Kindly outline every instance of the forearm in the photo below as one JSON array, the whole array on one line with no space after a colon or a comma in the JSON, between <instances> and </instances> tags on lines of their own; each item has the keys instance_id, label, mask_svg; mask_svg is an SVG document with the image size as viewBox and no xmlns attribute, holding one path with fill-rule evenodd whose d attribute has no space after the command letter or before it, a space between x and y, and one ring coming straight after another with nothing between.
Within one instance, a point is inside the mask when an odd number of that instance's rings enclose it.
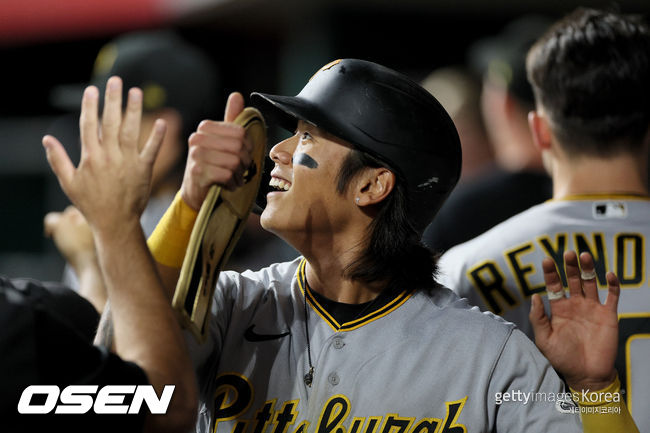
<instances>
[{"instance_id":1,"label":"forearm","mask_svg":"<svg viewBox=\"0 0 650 433\"><path fill-rule=\"evenodd\" d=\"M148 240L147 244L156 263L157 269L169 300L172 299L192 231L198 212L187 205L182 199L179 192L163 216Z\"/></svg>"},{"instance_id":2,"label":"forearm","mask_svg":"<svg viewBox=\"0 0 650 433\"><path fill-rule=\"evenodd\" d=\"M130 227L122 226L118 232L100 233L96 237L99 257L109 297L111 301L111 313L115 336L116 352L126 359L144 362L140 365L152 363L167 344L174 348L183 345L183 340L170 307L166 298L152 261L145 246L144 237L138 224Z\"/></svg>"},{"instance_id":3,"label":"forearm","mask_svg":"<svg viewBox=\"0 0 650 433\"><path fill-rule=\"evenodd\" d=\"M171 302L179 276L186 249L190 238L192 229L198 213L187 205L178 193L147 241L147 245L153 257L158 274L168 301ZM109 348L114 348L114 338L113 321L109 311L110 303L108 301L106 309L102 315L94 343Z\"/></svg>"},{"instance_id":4,"label":"forearm","mask_svg":"<svg viewBox=\"0 0 650 433\"><path fill-rule=\"evenodd\" d=\"M114 333L115 352L124 359L135 362L144 369L152 385L160 392L165 384L176 384L170 408L169 414L186 414L195 410L196 402L196 386L192 366L186 350L183 337L163 289L152 259L147 249L139 223L135 221L129 225L122 225L117 232L96 233L97 251L111 305L110 315Z\"/></svg>"},{"instance_id":5,"label":"forearm","mask_svg":"<svg viewBox=\"0 0 650 433\"><path fill-rule=\"evenodd\" d=\"M73 267L78 277L79 283L79 294L88 300L101 315L103 311L107 300L106 290L99 265L95 258L93 261L88 263L84 267L75 266Z\"/></svg>"},{"instance_id":6,"label":"forearm","mask_svg":"<svg viewBox=\"0 0 650 433\"><path fill-rule=\"evenodd\" d=\"M175 290L180 274L181 267L177 268L166 266L156 261L155 263L157 271L160 277L167 298L169 303L171 304Z\"/></svg>"},{"instance_id":7,"label":"forearm","mask_svg":"<svg viewBox=\"0 0 650 433\"><path fill-rule=\"evenodd\" d=\"M614 382L606 388L595 392L581 392L571 389L575 400L579 404L584 433L640 433L625 404L620 391L620 382L617 377Z\"/></svg>"}]
</instances>

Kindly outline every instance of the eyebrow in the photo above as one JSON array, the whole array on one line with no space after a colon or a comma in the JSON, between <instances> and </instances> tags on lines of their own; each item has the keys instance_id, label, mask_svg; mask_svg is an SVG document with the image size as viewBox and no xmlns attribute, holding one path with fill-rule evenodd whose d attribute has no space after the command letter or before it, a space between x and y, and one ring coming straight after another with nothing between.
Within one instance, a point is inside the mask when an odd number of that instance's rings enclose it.
<instances>
[{"instance_id":1,"label":"eyebrow","mask_svg":"<svg viewBox=\"0 0 650 433\"><path fill-rule=\"evenodd\" d=\"M305 127L301 131L310 133L315 142L317 142L321 139L332 141L338 144L351 149L355 149L354 144L343 139L313 124L306 121L301 120L298 124L302 123ZM294 134L298 134L300 128L297 126Z\"/></svg>"},{"instance_id":2,"label":"eyebrow","mask_svg":"<svg viewBox=\"0 0 650 433\"><path fill-rule=\"evenodd\" d=\"M302 124L303 126L302 131L306 131L311 133L313 134L317 132L313 130L317 130L321 135L323 134L327 134L327 132L319 128L315 125L309 122L303 120L299 120L296 126L295 133L298 133L300 130L300 125Z\"/></svg>"}]
</instances>

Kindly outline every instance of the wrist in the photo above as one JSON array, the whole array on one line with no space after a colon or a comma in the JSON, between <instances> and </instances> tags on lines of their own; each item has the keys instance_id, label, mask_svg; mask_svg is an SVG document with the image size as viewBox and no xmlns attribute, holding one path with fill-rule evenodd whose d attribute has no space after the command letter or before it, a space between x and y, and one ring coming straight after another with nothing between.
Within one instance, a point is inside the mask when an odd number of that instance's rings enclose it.
<instances>
[{"instance_id":1,"label":"wrist","mask_svg":"<svg viewBox=\"0 0 650 433\"><path fill-rule=\"evenodd\" d=\"M620 388L620 382L616 374L614 378L607 386L600 388L593 388L589 389L585 388L579 390L570 386L573 398L580 406L600 406L621 401Z\"/></svg>"},{"instance_id":2,"label":"wrist","mask_svg":"<svg viewBox=\"0 0 650 433\"><path fill-rule=\"evenodd\" d=\"M183 202L184 206L193 211L198 213L200 209L202 204L202 200L196 197L196 195L191 193L188 188L183 185L180 190L179 195L180 200Z\"/></svg>"},{"instance_id":3,"label":"wrist","mask_svg":"<svg viewBox=\"0 0 650 433\"><path fill-rule=\"evenodd\" d=\"M92 251L81 252L74 255L67 259L70 265L77 275L80 275L84 273L98 268L98 261L94 246L92 246Z\"/></svg>"},{"instance_id":4,"label":"wrist","mask_svg":"<svg viewBox=\"0 0 650 433\"><path fill-rule=\"evenodd\" d=\"M91 227L96 245L119 242L132 238L142 232L140 221L136 218L126 218L120 221L118 220L113 224L105 224L100 226L96 225L91 226Z\"/></svg>"},{"instance_id":5,"label":"wrist","mask_svg":"<svg viewBox=\"0 0 650 433\"><path fill-rule=\"evenodd\" d=\"M182 192L179 192L147 241L150 250L155 260L160 264L173 268L180 269L182 265L187 247L191 236L192 230L198 214L182 197Z\"/></svg>"},{"instance_id":6,"label":"wrist","mask_svg":"<svg viewBox=\"0 0 650 433\"><path fill-rule=\"evenodd\" d=\"M593 379L571 380L567 379L567 383L572 391L583 392L583 391L590 392L598 392L609 388L618 381L618 377L617 373L614 368L611 373L607 377L599 379Z\"/></svg>"}]
</instances>

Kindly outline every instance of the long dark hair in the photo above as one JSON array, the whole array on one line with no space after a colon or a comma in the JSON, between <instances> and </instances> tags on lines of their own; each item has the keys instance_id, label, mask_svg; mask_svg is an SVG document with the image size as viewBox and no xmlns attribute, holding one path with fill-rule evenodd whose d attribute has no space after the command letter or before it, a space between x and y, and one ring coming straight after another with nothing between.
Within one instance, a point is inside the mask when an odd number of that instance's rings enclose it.
<instances>
[{"instance_id":1,"label":"long dark hair","mask_svg":"<svg viewBox=\"0 0 650 433\"><path fill-rule=\"evenodd\" d=\"M434 278L437 268L437 258L420 240L420 236L413 226L407 213L407 191L400 175L387 164L369 154L353 149L343 162L338 174L337 191L341 194L345 193L352 180L366 168L375 168L384 167L396 174L395 186L386 199L376 205L379 207L376 216L370 225L367 235L367 248L345 269L345 277L369 283L384 281L391 287L399 289L433 289L439 286Z\"/></svg>"}]
</instances>

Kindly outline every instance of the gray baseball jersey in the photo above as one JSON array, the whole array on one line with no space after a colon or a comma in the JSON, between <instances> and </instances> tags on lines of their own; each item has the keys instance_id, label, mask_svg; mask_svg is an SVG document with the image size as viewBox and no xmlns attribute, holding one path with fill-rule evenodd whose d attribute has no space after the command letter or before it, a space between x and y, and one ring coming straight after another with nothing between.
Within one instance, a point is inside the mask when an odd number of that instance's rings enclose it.
<instances>
[{"instance_id":1,"label":"gray baseball jersey","mask_svg":"<svg viewBox=\"0 0 650 433\"><path fill-rule=\"evenodd\" d=\"M439 281L484 310L494 312L513 322L532 338L533 334L528 317L531 296L535 293L546 294L541 263L546 255L554 260L566 286L562 254L567 250L589 251L594 258L601 302L607 297L606 271L613 271L619 276L622 291L619 301L619 351L616 365L623 386L627 388L627 404L641 432L650 433L650 374L647 368L647 361L650 356L650 291L646 237L650 236L650 199L636 196L593 195L576 197L566 200L552 200L534 207L498 225L483 235L449 250L441 259ZM549 302L544 298L547 310Z\"/></svg>"},{"instance_id":2,"label":"gray baseball jersey","mask_svg":"<svg viewBox=\"0 0 650 433\"><path fill-rule=\"evenodd\" d=\"M200 432L238 433L352 433L566 432L582 432L578 415L567 412L557 400L566 400L563 384L532 342L512 325L493 315L471 307L449 290L441 289L431 293L405 290L377 309L347 323L338 323L308 291L306 309L301 277L304 273L305 260L299 258L292 262L273 265L258 272L224 272L220 275L214 297L213 313L208 340L202 346L187 338L200 383L201 406L197 427ZM309 368L309 351L315 368L311 388L303 379Z\"/></svg>"}]
</instances>

